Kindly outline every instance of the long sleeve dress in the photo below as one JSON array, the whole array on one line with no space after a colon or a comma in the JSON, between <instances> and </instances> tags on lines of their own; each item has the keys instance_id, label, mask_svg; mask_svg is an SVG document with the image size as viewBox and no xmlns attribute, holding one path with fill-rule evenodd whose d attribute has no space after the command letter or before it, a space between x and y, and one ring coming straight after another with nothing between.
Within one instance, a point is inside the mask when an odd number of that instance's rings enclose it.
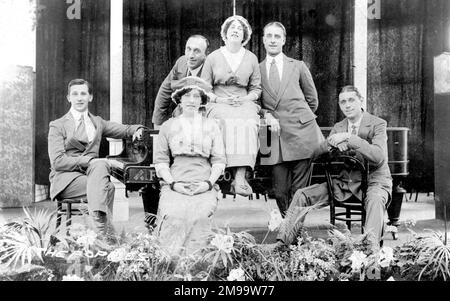
<instances>
[{"instance_id":1,"label":"long sleeve dress","mask_svg":"<svg viewBox=\"0 0 450 301\"><path fill-rule=\"evenodd\" d=\"M155 147L155 155L154 159L156 172L159 177L161 170L169 168L174 181L188 184L208 180L211 174L212 166L216 166L224 170L226 162L222 138L219 127L215 120L198 115L192 123L182 116L170 119L162 124ZM162 181L158 215L162 220L160 231L160 238L162 245L175 254L184 247L188 253L200 247L206 240L204 236L208 234L209 227L209 219L216 210L218 201L218 188L216 184L213 189L197 195L190 196L173 191L166 182ZM172 157L173 163L169 165Z\"/></svg>"},{"instance_id":2,"label":"long sleeve dress","mask_svg":"<svg viewBox=\"0 0 450 301\"><path fill-rule=\"evenodd\" d=\"M240 106L236 107L227 104L213 103L209 103L207 109L207 116L219 120L223 136L228 167L246 166L253 168L255 164L259 147L258 142L259 113L260 107L257 101L249 101ZM258 100L262 92L261 83L261 76L257 57L251 52L242 47L241 51L242 55L238 59L240 61L229 61L232 56L224 46L208 55L203 68L201 77L213 86L213 92L217 97L246 96L251 93L255 94Z\"/></svg>"}]
</instances>

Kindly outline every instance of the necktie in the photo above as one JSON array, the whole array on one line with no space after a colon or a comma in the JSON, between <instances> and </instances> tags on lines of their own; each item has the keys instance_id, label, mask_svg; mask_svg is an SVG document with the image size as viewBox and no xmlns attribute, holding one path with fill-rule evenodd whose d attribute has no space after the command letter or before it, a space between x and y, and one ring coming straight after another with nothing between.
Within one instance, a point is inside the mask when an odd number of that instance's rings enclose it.
<instances>
[{"instance_id":1,"label":"necktie","mask_svg":"<svg viewBox=\"0 0 450 301\"><path fill-rule=\"evenodd\" d=\"M280 87L280 79L278 69L274 58L271 63L270 69L269 72L269 80L272 88L275 93L278 93L278 91Z\"/></svg>"},{"instance_id":2,"label":"necktie","mask_svg":"<svg viewBox=\"0 0 450 301\"><path fill-rule=\"evenodd\" d=\"M352 125L351 127L352 129L351 134L353 135L357 135L356 126L357 125Z\"/></svg>"},{"instance_id":3,"label":"necktie","mask_svg":"<svg viewBox=\"0 0 450 301\"><path fill-rule=\"evenodd\" d=\"M85 124L84 120L84 116L82 115L79 120L79 123L75 133L75 135L79 141L84 143L88 143L88 138Z\"/></svg>"}]
</instances>

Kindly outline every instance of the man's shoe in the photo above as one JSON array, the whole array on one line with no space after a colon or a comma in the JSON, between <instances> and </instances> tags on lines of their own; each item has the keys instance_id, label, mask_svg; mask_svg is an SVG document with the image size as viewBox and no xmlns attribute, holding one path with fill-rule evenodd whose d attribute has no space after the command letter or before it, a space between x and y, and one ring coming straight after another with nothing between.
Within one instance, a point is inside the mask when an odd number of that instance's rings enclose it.
<instances>
[{"instance_id":1,"label":"man's shoe","mask_svg":"<svg viewBox=\"0 0 450 301\"><path fill-rule=\"evenodd\" d=\"M93 215L93 221L95 229L99 235L105 235L107 231L107 216L105 212L101 211L93 211L92 217Z\"/></svg>"}]
</instances>

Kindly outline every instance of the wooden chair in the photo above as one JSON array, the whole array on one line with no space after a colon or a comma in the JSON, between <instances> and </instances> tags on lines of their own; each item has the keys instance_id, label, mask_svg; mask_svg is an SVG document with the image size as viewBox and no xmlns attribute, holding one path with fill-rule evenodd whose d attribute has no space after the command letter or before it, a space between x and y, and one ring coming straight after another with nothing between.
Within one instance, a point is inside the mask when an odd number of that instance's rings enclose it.
<instances>
[{"instance_id":1,"label":"wooden chair","mask_svg":"<svg viewBox=\"0 0 450 301\"><path fill-rule=\"evenodd\" d=\"M325 173L328 191L330 198L330 221L332 225L335 225L336 220L344 221L350 231L352 222L361 222L361 232L364 233L363 227L366 219L366 213L363 200L364 200L367 192L369 167L368 162L365 162L357 158L351 154L344 154L340 153L340 154L331 155L326 161ZM361 180L362 200L360 200L353 196L349 199L343 202L335 200L337 199L333 191L332 179L333 165L337 164L339 164L353 170L360 170L362 178ZM341 208L345 211L336 212L336 208Z\"/></svg>"},{"instance_id":2,"label":"wooden chair","mask_svg":"<svg viewBox=\"0 0 450 301\"><path fill-rule=\"evenodd\" d=\"M86 195L74 198L56 198L57 205L57 209L56 228L59 228L61 224L63 214L64 215L66 216L66 227L68 228L71 224L71 220L72 216L77 215L83 215L83 211L78 208L74 208L73 205L82 204L87 204L87 199ZM67 233L68 235L68 231L67 229Z\"/></svg>"},{"instance_id":3,"label":"wooden chair","mask_svg":"<svg viewBox=\"0 0 450 301\"><path fill-rule=\"evenodd\" d=\"M366 217L366 213L364 205L364 200L366 196L368 186L369 164L367 160L360 159L356 157L354 152L350 152L346 153L340 153L329 156L326 161L325 176L326 174L328 192L330 197L330 221L332 225L335 225L336 220L344 221L350 231L352 222L361 222L361 232L363 235ZM347 167L353 170L359 170L361 173L361 179L362 201L353 196L349 199L343 202L337 201L332 188L332 174L333 170L332 165L337 163L338 164L343 164ZM391 201L390 197L384 207L388 208ZM341 212L336 212L336 208L341 208L345 210ZM392 233L394 241L397 237L396 234ZM383 240L380 240L380 246L383 246Z\"/></svg>"}]
</instances>

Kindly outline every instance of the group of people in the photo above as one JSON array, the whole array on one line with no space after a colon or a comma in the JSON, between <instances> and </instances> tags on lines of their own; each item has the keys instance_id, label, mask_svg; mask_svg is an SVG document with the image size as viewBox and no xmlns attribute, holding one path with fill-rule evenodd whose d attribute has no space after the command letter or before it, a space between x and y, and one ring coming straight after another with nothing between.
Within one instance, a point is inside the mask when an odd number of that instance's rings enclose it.
<instances>
[{"instance_id":1,"label":"group of people","mask_svg":"<svg viewBox=\"0 0 450 301\"><path fill-rule=\"evenodd\" d=\"M310 206L320 207L328 204L328 193L324 184L307 187L312 171L312 162L315 156L335 148L344 151L350 149L356 150L370 162L369 188L365 200L367 214L366 231L374 231L374 244L378 244L381 238L384 216L384 206L390 197L392 182L387 164L387 145L386 122L362 110L362 97L354 86L345 86L339 95L339 105L346 118L335 125L329 137L325 140L316 121L315 111L318 107L318 95L311 73L304 62L287 57L283 52L286 39L286 28L279 22L270 22L264 28L263 41L267 57L260 63L255 55L245 47L251 39L252 29L246 18L234 15L225 20L220 31L224 46L208 54L209 41L203 35L192 35L186 42L185 55L179 58L161 86L156 97L152 121L159 133L155 146L154 162L157 175L162 181L158 212L159 220L158 224L161 241L172 250L194 250L201 245L218 202L218 187L215 183L226 167L233 171L232 192L246 197L253 193L246 176L248 170L254 169L259 147L258 133L261 117L278 139L277 148L268 161L272 168L273 190L282 216L304 215ZM106 232L106 225L113 207L114 187L109 180L108 160L97 158L101 136L123 138L127 137L140 138L143 125L123 125L107 121L88 112L88 104L93 98L91 85L86 80L74 80L69 83L67 97L72 109L63 117L50 123L49 138L49 153L52 170L50 177L52 199L87 195L89 208L100 231ZM360 183L361 175L347 173L345 177L334 180L336 189L343 191L344 199L352 195L361 198ZM291 244L295 239L287 227L283 227L278 236L280 244ZM297 226L305 221L303 217L285 224Z\"/></svg>"}]
</instances>

